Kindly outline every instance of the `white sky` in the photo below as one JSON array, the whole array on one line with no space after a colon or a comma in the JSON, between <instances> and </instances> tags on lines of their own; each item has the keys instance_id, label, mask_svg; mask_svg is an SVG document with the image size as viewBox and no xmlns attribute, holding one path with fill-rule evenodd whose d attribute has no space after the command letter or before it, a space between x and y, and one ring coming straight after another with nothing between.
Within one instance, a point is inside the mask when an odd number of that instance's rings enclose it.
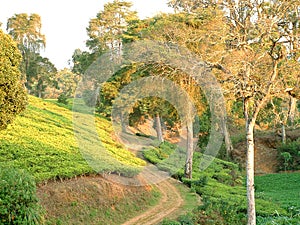
<instances>
[{"instance_id":1,"label":"white sky","mask_svg":"<svg viewBox=\"0 0 300 225\"><path fill-rule=\"evenodd\" d=\"M42 50L41 54L49 59L59 69L61 69L68 66L68 62L76 48L84 49L87 38L86 32L86 28L90 19L95 17L98 12L103 9L103 5L108 2L112 2L112 0L29 0L0 0L0 22L2 22L2 29L5 30L6 28L7 19L18 13L36 13L41 16L42 24L42 31L46 38L46 47L45 51ZM167 7L167 0L128 0L134 3L132 9L137 11L140 18L150 17L160 12L172 12L172 9Z\"/></svg>"}]
</instances>

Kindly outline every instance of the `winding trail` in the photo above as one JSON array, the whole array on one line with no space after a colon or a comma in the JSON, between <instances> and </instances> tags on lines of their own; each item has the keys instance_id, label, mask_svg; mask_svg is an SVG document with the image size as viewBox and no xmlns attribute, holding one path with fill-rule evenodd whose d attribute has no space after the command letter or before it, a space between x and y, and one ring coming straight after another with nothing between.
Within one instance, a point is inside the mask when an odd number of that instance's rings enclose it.
<instances>
[{"instance_id":1,"label":"winding trail","mask_svg":"<svg viewBox=\"0 0 300 225\"><path fill-rule=\"evenodd\" d=\"M171 215L177 211L183 204L184 201L180 193L172 183L176 182L175 181L171 179L167 179L155 185L158 188L162 195L162 197L159 203L145 212L140 215L137 216L124 223L123 225L152 225L156 224L160 222L166 217Z\"/></svg>"}]
</instances>

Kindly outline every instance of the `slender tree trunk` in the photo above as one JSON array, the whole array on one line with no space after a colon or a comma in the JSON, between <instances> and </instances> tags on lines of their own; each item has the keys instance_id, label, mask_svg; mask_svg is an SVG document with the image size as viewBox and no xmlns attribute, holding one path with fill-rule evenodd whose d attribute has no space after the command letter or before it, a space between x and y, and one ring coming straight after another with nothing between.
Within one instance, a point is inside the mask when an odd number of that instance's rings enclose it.
<instances>
[{"instance_id":1,"label":"slender tree trunk","mask_svg":"<svg viewBox=\"0 0 300 225\"><path fill-rule=\"evenodd\" d=\"M224 139L225 143L226 151L227 156L231 156L233 150L232 141L231 143L230 133L229 133L225 117L222 121Z\"/></svg>"},{"instance_id":2,"label":"slender tree trunk","mask_svg":"<svg viewBox=\"0 0 300 225\"><path fill-rule=\"evenodd\" d=\"M247 215L248 213L248 225L256 225L256 218L255 203L255 199L254 178L254 130L255 120L250 120L252 121L247 124L247 138L246 136L247 142L247 165L246 169L247 175L247 194L248 210Z\"/></svg>"},{"instance_id":3,"label":"slender tree trunk","mask_svg":"<svg viewBox=\"0 0 300 225\"><path fill-rule=\"evenodd\" d=\"M296 109L297 104L295 103L297 103L297 99L290 95L289 107L288 116L288 120L289 124L293 126L294 124Z\"/></svg>"},{"instance_id":4,"label":"slender tree trunk","mask_svg":"<svg viewBox=\"0 0 300 225\"><path fill-rule=\"evenodd\" d=\"M249 116L249 103L250 99L245 97L244 102L244 114L246 125L246 130L247 162L246 168L247 182L247 215L248 221L247 225L256 225L256 221L255 200L254 177L254 164L255 160L254 145L254 129L256 117L250 119ZM257 115L260 109L258 108L257 107L255 114ZM260 108L263 107L261 103Z\"/></svg>"},{"instance_id":5,"label":"slender tree trunk","mask_svg":"<svg viewBox=\"0 0 300 225\"><path fill-rule=\"evenodd\" d=\"M125 133L127 132L126 125L125 120L124 122L124 117L123 113L120 114L121 126L122 132Z\"/></svg>"},{"instance_id":6,"label":"slender tree trunk","mask_svg":"<svg viewBox=\"0 0 300 225\"><path fill-rule=\"evenodd\" d=\"M164 138L163 137L161 124L160 115L157 113L155 117L156 123L156 127L157 137L159 141L160 142L164 142Z\"/></svg>"},{"instance_id":7,"label":"slender tree trunk","mask_svg":"<svg viewBox=\"0 0 300 225\"><path fill-rule=\"evenodd\" d=\"M193 124L192 122L188 122L186 129L187 129L187 149L186 158L185 173L185 177L191 179L192 179L192 175L193 157L193 145L194 147L193 140Z\"/></svg>"},{"instance_id":8,"label":"slender tree trunk","mask_svg":"<svg viewBox=\"0 0 300 225\"><path fill-rule=\"evenodd\" d=\"M282 143L285 144L286 144L286 132L285 125L286 124L282 123Z\"/></svg>"}]
</instances>

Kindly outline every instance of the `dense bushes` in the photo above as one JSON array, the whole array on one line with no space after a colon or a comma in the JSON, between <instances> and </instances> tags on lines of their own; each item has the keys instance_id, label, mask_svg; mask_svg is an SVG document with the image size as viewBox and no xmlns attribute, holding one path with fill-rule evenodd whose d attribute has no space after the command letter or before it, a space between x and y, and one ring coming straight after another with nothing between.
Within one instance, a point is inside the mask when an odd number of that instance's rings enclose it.
<instances>
[{"instance_id":1,"label":"dense bushes","mask_svg":"<svg viewBox=\"0 0 300 225\"><path fill-rule=\"evenodd\" d=\"M20 80L21 73L19 69L19 65L21 61L21 55L18 49L16 44L9 35L5 34L0 28L0 92L0 130L5 129L9 124L13 122L17 114L21 113L25 108L27 104L27 98L26 93L22 85Z\"/></svg>"},{"instance_id":2,"label":"dense bushes","mask_svg":"<svg viewBox=\"0 0 300 225\"><path fill-rule=\"evenodd\" d=\"M77 142L74 136L73 125L73 117L71 104L72 100L66 105L59 103L55 100L55 105L50 101L46 101L30 96L29 97L29 104L26 111L16 119L14 125L9 127L0 133L0 165L21 168L26 168L30 174L34 176L37 183L47 180L52 180L70 178L83 174L91 174L96 173L87 162L81 153ZM96 116L95 121L97 132L105 149L98 158L103 163L97 163L97 166L102 167L96 172L103 173L117 173L132 176L138 173L146 163L142 160L126 149L120 144L114 140L112 135L113 129L110 121ZM99 141L97 136L90 135L92 128L83 126L76 131L82 133L81 139L84 143L85 148L92 146ZM59 107L57 105L66 107L65 108ZM80 109L84 113L84 109Z\"/></svg>"},{"instance_id":3,"label":"dense bushes","mask_svg":"<svg viewBox=\"0 0 300 225\"><path fill-rule=\"evenodd\" d=\"M298 140L285 144L281 145L278 149L279 153L278 155L279 159L279 170L300 170L300 140Z\"/></svg>"},{"instance_id":4,"label":"dense bushes","mask_svg":"<svg viewBox=\"0 0 300 225\"><path fill-rule=\"evenodd\" d=\"M172 176L177 179L178 179L188 186L192 192L199 194L202 198L202 205L195 209L192 214L188 214L181 216L176 220L165 220L161 225L194 225L198 224L209 225L228 225L226 224L235 225L246 224L247 217L246 190L244 182L246 182L237 164L215 158L212 162L209 167L204 170L200 170L199 166L204 156L200 153L195 151L193 161L193 179L188 179L184 177L184 168L181 169ZM273 219L277 221L278 214L281 217L289 216L287 211L276 203L273 202L262 193L257 191L256 195L257 217L262 218L273 216ZM162 156L167 152L160 148L155 148L149 158L153 161L161 161L160 157ZM163 150L163 153L155 154L153 153L158 153ZM170 158L161 163L156 165L162 164ZM149 156L148 154L144 154L144 156ZM169 166L169 164L164 164L165 166Z\"/></svg>"},{"instance_id":5,"label":"dense bushes","mask_svg":"<svg viewBox=\"0 0 300 225\"><path fill-rule=\"evenodd\" d=\"M27 225L43 224L43 219L42 212L41 208L38 203L38 199L36 195L36 186L33 178L26 173L22 170L18 170L10 168L0 168L0 224L8 225L9 224L18 224Z\"/></svg>"},{"instance_id":6,"label":"dense bushes","mask_svg":"<svg viewBox=\"0 0 300 225\"><path fill-rule=\"evenodd\" d=\"M175 151L176 147L177 146L168 142L162 142L157 148L153 147L154 148L147 149L143 151L143 156L150 162L154 164L160 163L161 162L169 157Z\"/></svg>"},{"instance_id":7,"label":"dense bushes","mask_svg":"<svg viewBox=\"0 0 300 225\"><path fill-rule=\"evenodd\" d=\"M62 93L63 94L60 94L57 100L58 100L58 103L61 103L67 105L68 103L68 98L66 94Z\"/></svg>"}]
</instances>

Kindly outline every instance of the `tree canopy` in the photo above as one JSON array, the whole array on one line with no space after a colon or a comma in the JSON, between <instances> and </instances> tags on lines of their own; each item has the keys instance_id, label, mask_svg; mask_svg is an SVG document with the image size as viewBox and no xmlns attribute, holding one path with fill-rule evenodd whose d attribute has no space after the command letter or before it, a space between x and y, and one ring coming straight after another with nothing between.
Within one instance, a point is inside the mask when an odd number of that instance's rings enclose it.
<instances>
[{"instance_id":1,"label":"tree canopy","mask_svg":"<svg viewBox=\"0 0 300 225\"><path fill-rule=\"evenodd\" d=\"M6 34L0 29L0 91L0 130L5 129L8 124L12 123L17 114L21 112L25 109L27 102L27 97L22 85L20 81L20 74L19 65L21 61L21 55L17 47L16 43L12 40L10 36Z\"/></svg>"}]
</instances>

